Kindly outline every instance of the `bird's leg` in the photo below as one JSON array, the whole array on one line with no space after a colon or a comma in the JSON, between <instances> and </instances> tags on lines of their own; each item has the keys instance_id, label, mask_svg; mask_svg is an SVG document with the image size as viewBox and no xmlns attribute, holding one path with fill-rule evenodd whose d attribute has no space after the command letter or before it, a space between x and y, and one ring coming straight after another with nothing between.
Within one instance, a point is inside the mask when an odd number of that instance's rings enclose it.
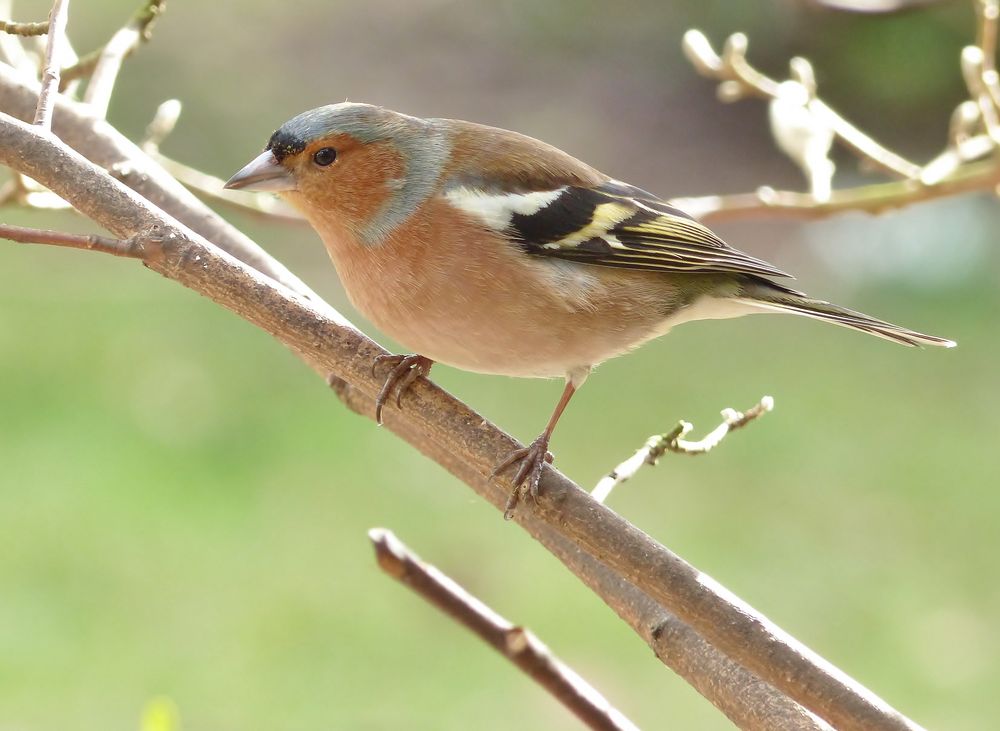
<instances>
[{"instance_id":1,"label":"bird's leg","mask_svg":"<svg viewBox=\"0 0 1000 731\"><path fill-rule=\"evenodd\" d=\"M395 390L395 400L397 407L401 406L401 398L418 377L428 375L434 362L426 357L417 354L407 355L398 355L384 354L376 357L373 362L371 372L374 377L377 367L383 363L390 363L392 367L375 401L375 416L378 424L382 425L382 413L384 405Z\"/></svg>"},{"instance_id":2,"label":"bird's leg","mask_svg":"<svg viewBox=\"0 0 1000 731\"><path fill-rule=\"evenodd\" d=\"M524 490L528 490L533 497L537 497L540 479L543 467L546 462L551 463L554 457L548 451L548 446L551 436L558 421L577 388L572 382L568 381L561 397L545 429L529 446L515 450L510 454L496 467L491 475L491 479L515 464L520 464L512 480L513 490L507 502L504 515L505 519L510 519L517 504Z\"/></svg>"}]
</instances>

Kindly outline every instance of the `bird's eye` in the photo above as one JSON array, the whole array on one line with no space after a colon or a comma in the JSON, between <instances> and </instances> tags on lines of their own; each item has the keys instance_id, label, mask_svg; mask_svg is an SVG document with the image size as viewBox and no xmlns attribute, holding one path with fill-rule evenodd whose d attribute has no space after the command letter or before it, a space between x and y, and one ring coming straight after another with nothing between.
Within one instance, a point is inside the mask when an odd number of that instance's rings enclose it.
<instances>
[{"instance_id":1,"label":"bird's eye","mask_svg":"<svg viewBox=\"0 0 1000 731\"><path fill-rule=\"evenodd\" d=\"M328 166L336 160L337 154L335 149L328 147L324 147L313 154L313 161L320 166Z\"/></svg>"}]
</instances>

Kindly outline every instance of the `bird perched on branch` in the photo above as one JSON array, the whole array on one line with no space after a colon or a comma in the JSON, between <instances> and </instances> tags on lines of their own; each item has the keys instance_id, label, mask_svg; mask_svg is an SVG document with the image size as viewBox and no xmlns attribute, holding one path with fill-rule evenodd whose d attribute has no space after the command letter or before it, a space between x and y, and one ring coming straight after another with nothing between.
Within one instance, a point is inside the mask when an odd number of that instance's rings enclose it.
<instances>
[{"instance_id":1,"label":"bird perched on branch","mask_svg":"<svg viewBox=\"0 0 1000 731\"><path fill-rule=\"evenodd\" d=\"M542 435L498 465L494 475L515 466L511 508L524 486L536 495L552 432L566 405L594 367L690 320L726 318L761 312L793 313L860 330L901 344L951 346L955 343L888 323L805 295L772 279L790 276L767 263L730 247L699 222L650 193L610 177L554 147L518 133L458 120L416 118L367 104L345 103L317 108L294 117L274 132L263 153L234 175L225 187L278 193L304 214L325 244L352 303L380 329L418 355L384 357L392 366L376 404L377 418L394 392L398 400L415 378L427 374L435 361L473 372L525 377L566 377L564 391Z\"/></svg>"}]
</instances>

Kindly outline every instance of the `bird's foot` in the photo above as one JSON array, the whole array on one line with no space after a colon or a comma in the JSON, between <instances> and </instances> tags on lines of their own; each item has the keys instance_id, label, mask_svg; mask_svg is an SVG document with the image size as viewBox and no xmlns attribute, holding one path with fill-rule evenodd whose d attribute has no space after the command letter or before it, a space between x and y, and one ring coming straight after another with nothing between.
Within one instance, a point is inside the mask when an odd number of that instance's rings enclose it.
<instances>
[{"instance_id":1,"label":"bird's foot","mask_svg":"<svg viewBox=\"0 0 1000 731\"><path fill-rule=\"evenodd\" d=\"M504 519L510 520L518 503L525 492L530 493L533 498L537 497L539 484L544 464L553 462L553 456L548 450L549 434L542 434L528 446L512 451L493 471L489 479L494 479L497 475L515 465L519 465L512 480L513 490L505 506Z\"/></svg>"},{"instance_id":2,"label":"bird's foot","mask_svg":"<svg viewBox=\"0 0 1000 731\"><path fill-rule=\"evenodd\" d=\"M419 355L398 355L384 354L378 356L373 360L371 371L374 377L377 368L384 363L389 363L392 367L375 401L375 412L376 422L381 425L383 407L394 391L396 407L401 407L401 398L417 378L428 375L434 362L426 357Z\"/></svg>"}]
</instances>

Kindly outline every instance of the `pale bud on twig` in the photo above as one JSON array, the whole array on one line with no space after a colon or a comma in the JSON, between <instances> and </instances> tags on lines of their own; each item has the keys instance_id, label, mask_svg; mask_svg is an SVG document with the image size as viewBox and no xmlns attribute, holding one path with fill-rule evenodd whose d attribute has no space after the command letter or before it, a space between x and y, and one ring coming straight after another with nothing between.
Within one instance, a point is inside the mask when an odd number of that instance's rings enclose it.
<instances>
[{"instance_id":1,"label":"pale bud on twig","mask_svg":"<svg viewBox=\"0 0 1000 731\"><path fill-rule=\"evenodd\" d=\"M693 29L688 31L683 35L682 48L685 55L695 68L703 75L713 77L719 73L723 67L722 60L714 50L706 36L700 31Z\"/></svg>"},{"instance_id":2,"label":"pale bud on twig","mask_svg":"<svg viewBox=\"0 0 1000 731\"><path fill-rule=\"evenodd\" d=\"M722 60L725 65L731 67L736 63L745 59L746 54L748 47L748 39L746 35L742 33L734 33L727 38L723 47Z\"/></svg>"},{"instance_id":3,"label":"pale bud on twig","mask_svg":"<svg viewBox=\"0 0 1000 731\"><path fill-rule=\"evenodd\" d=\"M814 70L810 62L806 59L802 57L794 57L789 61L791 79L801 84L806 90L810 98L813 98L816 94L817 87Z\"/></svg>"},{"instance_id":4,"label":"pale bud on twig","mask_svg":"<svg viewBox=\"0 0 1000 731\"><path fill-rule=\"evenodd\" d=\"M182 103L176 99L169 99L160 104L153 118L147 127L140 146L147 153L155 152L163 141L175 128L182 110Z\"/></svg>"},{"instance_id":5,"label":"pale bud on twig","mask_svg":"<svg viewBox=\"0 0 1000 731\"><path fill-rule=\"evenodd\" d=\"M835 165L828 157L836 134L824 116L815 113L810 107L811 94L806 86L799 81L786 81L779 84L777 93L769 105L770 127L777 146L801 168L809 181L812 197L818 201L826 201L830 198Z\"/></svg>"}]
</instances>

